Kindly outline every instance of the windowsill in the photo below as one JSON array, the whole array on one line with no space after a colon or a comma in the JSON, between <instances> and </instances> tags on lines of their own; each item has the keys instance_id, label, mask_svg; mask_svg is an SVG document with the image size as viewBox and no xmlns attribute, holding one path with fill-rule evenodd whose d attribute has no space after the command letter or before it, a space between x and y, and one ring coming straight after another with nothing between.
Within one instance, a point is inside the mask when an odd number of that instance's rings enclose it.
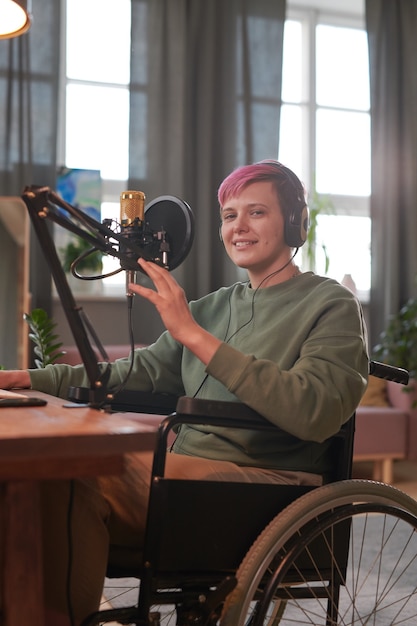
<instances>
[{"instance_id":1,"label":"windowsill","mask_svg":"<svg viewBox=\"0 0 417 626\"><path fill-rule=\"evenodd\" d=\"M102 281L94 281L91 285L90 281L84 283L83 281L77 281L80 282L80 287L74 286L71 285L71 291L73 296L76 301L122 301L126 299L126 288L122 285L107 285ZM54 285L51 293L54 301L59 301L59 296Z\"/></svg>"},{"instance_id":2,"label":"windowsill","mask_svg":"<svg viewBox=\"0 0 417 626\"><path fill-rule=\"evenodd\" d=\"M82 300L85 301L123 301L126 297L126 288L122 285L107 285L102 281L97 281L92 286L88 282L85 287L82 283L81 288L76 287L72 288L72 293L76 301ZM370 301L370 296L369 291L358 290L357 296L361 304L365 306L369 305ZM60 300L55 288L53 285L52 296L55 301Z\"/></svg>"},{"instance_id":3,"label":"windowsill","mask_svg":"<svg viewBox=\"0 0 417 626\"><path fill-rule=\"evenodd\" d=\"M357 293L357 297L362 305L368 305L370 302L370 295L369 291L362 290L358 290Z\"/></svg>"}]
</instances>

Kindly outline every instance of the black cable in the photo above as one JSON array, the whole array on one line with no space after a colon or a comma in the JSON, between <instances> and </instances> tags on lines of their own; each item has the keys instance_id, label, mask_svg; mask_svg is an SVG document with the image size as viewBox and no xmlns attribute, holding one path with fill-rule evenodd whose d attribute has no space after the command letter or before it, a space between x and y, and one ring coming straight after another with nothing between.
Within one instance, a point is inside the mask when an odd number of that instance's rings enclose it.
<instances>
[{"instance_id":1,"label":"black cable","mask_svg":"<svg viewBox=\"0 0 417 626\"><path fill-rule=\"evenodd\" d=\"M253 321L255 309L254 310L255 298L259 290L265 282L274 276L282 272L291 263L298 252L299 248L296 248L295 252L285 264L264 278L255 290L252 297L251 308L251 313L249 319L243 324L229 337L227 337L231 322L231 298L235 289L230 292L228 301L229 307L229 317L223 341L225 343L229 343L233 337L235 337L239 332ZM195 398L202 388L210 375L206 374L196 391L192 397Z\"/></svg>"},{"instance_id":2,"label":"black cable","mask_svg":"<svg viewBox=\"0 0 417 626\"><path fill-rule=\"evenodd\" d=\"M133 294L128 294L127 299L128 321L129 342L130 346L130 362L128 371L124 379L116 389L113 395L116 395L124 389L130 377L133 368L134 360L134 352L135 348L133 328L132 310L133 308Z\"/></svg>"},{"instance_id":3,"label":"black cable","mask_svg":"<svg viewBox=\"0 0 417 626\"><path fill-rule=\"evenodd\" d=\"M226 342L227 334L228 334L231 322L231 313L232 315L231 306L231 299L234 291L237 285L234 285L232 289L229 294L228 300L229 314L227 326L224 335L223 341ZM208 374L205 374L205 375L199 386L195 392L192 397L195 398L205 383L208 377ZM237 284L241 284L243 283L239 283Z\"/></svg>"},{"instance_id":4,"label":"black cable","mask_svg":"<svg viewBox=\"0 0 417 626\"><path fill-rule=\"evenodd\" d=\"M133 327L132 311L133 305L133 294L128 294L127 297L128 326L129 337L130 351L130 361L128 370L124 378L116 389L111 393L114 397L124 389L129 379L133 369L134 361L134 353L135 347Z\"/></svg>"}]
</instances>

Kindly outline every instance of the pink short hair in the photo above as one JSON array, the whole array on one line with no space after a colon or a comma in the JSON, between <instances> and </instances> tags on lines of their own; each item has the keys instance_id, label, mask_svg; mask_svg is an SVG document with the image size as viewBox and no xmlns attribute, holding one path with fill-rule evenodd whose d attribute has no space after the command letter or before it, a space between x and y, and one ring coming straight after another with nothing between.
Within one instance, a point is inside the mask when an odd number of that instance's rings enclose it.
<instances>
[{"instance_id":1,"label":"pink short hair","mask_svg":"<svg viewBox=\"0 0 417 626\"><path fill-rule=\"evenodd\" d=\"M288 168L277 161L271 160L264 160L253 164L242 166L236 169L227 176L221 184L218 190L218 200L221 208L232 197L238 196L245 188L251 184L258 182L273 182L281 208L285 216L290 211L294 204L305 203L305 190L303 185L296 175Z\"/></svg>"}]
</instances>

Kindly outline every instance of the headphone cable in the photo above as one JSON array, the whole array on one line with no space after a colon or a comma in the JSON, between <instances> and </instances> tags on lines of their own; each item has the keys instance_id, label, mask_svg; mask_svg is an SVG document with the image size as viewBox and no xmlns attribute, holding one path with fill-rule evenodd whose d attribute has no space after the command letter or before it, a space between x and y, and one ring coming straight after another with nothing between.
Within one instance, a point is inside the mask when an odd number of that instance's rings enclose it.
<instances>
[{"instance_id":1,"label":"headphone cable","mask_svg":"<svg viewBox=\"0 0 417 626\"><path fill-rule=\"evenodd\" d=\"M236 285L234 285L229 295L228 301L229 309L229 317L223 341L225 343L229 343L233 337L235 337L239 332L253 321L255 312L255 298L259 290L265 282L274 276L280 273L290 265L300 248L296 248L294 252L286 263L277 270L266 276L256 288L252 296L251 309L251 313L249 319L244 323L235 331L234 331L230 337L227 337L231 322L231 299ZM205 375L199 386L192 397L195 398L202 388L210 375L206 374Z\"/></svg>"}]
</instances>

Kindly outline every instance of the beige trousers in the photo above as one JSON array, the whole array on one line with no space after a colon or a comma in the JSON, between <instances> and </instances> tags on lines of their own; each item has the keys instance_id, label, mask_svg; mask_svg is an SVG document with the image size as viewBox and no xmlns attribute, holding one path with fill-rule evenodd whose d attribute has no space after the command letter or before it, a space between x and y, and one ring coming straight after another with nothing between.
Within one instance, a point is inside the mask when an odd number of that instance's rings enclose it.
<instances>
[{"instance_id":1,"label":"beige trousers","mask_svg":"<svg viewBox=\"0 0 417 626\"><path fill-rule=\"evenodd\" d=\"M49 481L42 484L42 495L45 605L68 615L70 606L76 620L80 620L98 608L103 587L110 545L127 546L137 549L143 547L153 453L140 453L128 455L126 469L123 475L72 481ZM228 461L213 461L201 458L169 453L166 462L166 475L171 478L247 482L320 485L321 477L313 474L280 471L238 466Z\"/></svg>"}]
</instances>

